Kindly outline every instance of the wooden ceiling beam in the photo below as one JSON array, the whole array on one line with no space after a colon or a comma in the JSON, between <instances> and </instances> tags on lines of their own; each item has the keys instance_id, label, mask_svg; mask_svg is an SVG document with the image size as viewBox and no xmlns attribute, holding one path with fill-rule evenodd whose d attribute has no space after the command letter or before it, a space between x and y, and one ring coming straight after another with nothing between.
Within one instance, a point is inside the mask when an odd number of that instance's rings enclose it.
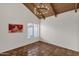
<instances>
[{"instance_id":1,"label":"wooden ceiling beam","mask_svg":"<svg viewBox=\"0 0 79 59\"><path fill-rule=\"evenodd\" d=\"M75 12L77 12L78 5L79 4L75 3Z\"/></svg>"},{"instance_id":2,"label":"wooden ceiling beam","mask_svg":"<svg viewBox=\"0 0 79 59\"><path fill-rule=\"evenodd\" d=\"M53 13L54 11L55 18L57 15L57 13L52 3L50 3L50 4L52 8Z\"/></svg>"}]
</instances>

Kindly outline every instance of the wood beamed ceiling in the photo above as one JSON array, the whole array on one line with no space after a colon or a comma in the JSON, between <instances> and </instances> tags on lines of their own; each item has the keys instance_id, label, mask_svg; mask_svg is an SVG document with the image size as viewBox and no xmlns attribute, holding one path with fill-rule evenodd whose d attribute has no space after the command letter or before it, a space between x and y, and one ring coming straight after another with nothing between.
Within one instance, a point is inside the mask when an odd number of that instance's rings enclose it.
<instances>
[{"instance_id":1,"label":"wood beamed ceiling","mask_svg":"<svg viewBox=\"0 0 79 59\"><path fill-rule=\"evenodd\" d=\"M38 17L40 19L45 19L46 17L53 16L53 14L56 18L58 14L69 11L74 10L76 13L78 8L79 8L79 4L77 3L42 3L43 4L44 4L50 9L46 12L48 13L43 14L43 13L47 11L42 11L36 10L40 13L42 13L39 15L35 14L34 9L35 7L36 9L38 5L41 4L41 3L23 3L23 5L29 9L31 12L32 10L32 13Z\"/></svg>"}]
</instances>

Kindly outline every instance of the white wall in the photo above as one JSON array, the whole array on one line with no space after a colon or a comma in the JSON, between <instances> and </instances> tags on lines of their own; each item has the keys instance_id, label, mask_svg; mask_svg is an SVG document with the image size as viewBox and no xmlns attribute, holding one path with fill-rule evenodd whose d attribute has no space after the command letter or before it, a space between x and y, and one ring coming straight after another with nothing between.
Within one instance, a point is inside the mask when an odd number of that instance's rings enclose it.
<instances>
[{"instance_id":1,"label":"white wall","mask_svg":"<svg viewBox=\"0 0 79 59\"><path fill-rule=\"evenodd\" d=\"M27 39L27 24L30 22L35 23L39 23L39 22L38 18L34 15L31 13L33 12L31 12L22 4L0 4L0 53L8 50L16 48L21 46L35 42L39 40L39 38ZM8 33L8 25L9 23L16 24L14 23L18 24L16 23L20 24L23 24L24 28L23 33Z\"/></svg>"},{"instance_id":2,"label":"white wall","mask_svg":"<svg viewBox=\"0 0 79 59\"><path fill-rule=\"evenodd\" d=\"M24 5L20 4L0 4L0 53L8 50L12 49L28 44L35 42L39 40L39 38L27 39L27 24L31 22L34 23L39 23L39 19L28 10ZM78 27L79 23L79 12L75 13L74 11L70 11L68 12L67 12L60 14L56 17L52 16L47 18L46 20L42 20L41 23L41 29L40 27L41 31L40 30L41 34L41 39L42 37L41 41L43 41L53 44L67 48L74 50L79 51L79 47L78 45L79 41L78 43L79 39L78 40L79 36L79 25ZM16 24L14 23L18 24L16 23L22 24L24 25L24 29L23 33L8 33L8 25L9 23L13 23Z\"/></svg>"},{"instance_id":3,"label":"white wall","mask_svg":"<svg viewBox=\"0 0 79 59\"><path fill-rule=\"evenodd\" d=\"M43 40L40 41L43 41L53 44L66 48L71 49L77 51L79 51L79 9L77 13L76 14L74 10L72 11L67 12L60 14L59 13L57 17L52 16L50 17L49 17L45 20L41 20L41 36Z\"/></svg>"}]
</instances>

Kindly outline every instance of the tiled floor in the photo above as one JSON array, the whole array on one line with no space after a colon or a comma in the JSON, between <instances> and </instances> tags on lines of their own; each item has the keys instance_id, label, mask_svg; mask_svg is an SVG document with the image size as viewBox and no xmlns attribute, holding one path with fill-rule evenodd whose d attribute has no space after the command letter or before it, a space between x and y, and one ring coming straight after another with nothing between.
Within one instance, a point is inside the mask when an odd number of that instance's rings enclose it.
<instances>
[{"instance_id":1,"label":"tiled floor","mask_svg":"<svg viewBox=\"0 0 79 59\"><path fill-rule=\"evenodd\" d=\"M5 52L4 53L8 53L8 55L13 56L79 56L79 52L74 51L67 49L63 48L50 44L44 42L38 41L40 42L33 43L29 45L28 45L15 49ZM6 54L2 54L4 55Z\"/></svg>"}]
</instances>

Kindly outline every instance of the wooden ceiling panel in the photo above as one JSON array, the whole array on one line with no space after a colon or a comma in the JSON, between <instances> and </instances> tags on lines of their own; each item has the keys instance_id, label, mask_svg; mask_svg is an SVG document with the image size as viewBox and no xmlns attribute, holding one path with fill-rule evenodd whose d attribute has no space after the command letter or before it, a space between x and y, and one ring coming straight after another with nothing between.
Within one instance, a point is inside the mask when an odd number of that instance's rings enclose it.
<instances>
[{"instance_id":1,"label":"wooden ceiling panel","mask_svg":"<svg viewBox=\"0 0 79 59\"><path fill-rule=\"evenodd\" d=\"M79 3L77 4L78 6L77 7L79 8Z\"/></svg>"},{"instance_id":2,"label":"wooden ceiling panel","mask_svg":"<svg viewBox=\"0 0 79 59\"><path fill-rule=\"evenodd\" d=\"M70 3L55 3L57 4L53 4L55 9L57 12L58 13L62 13L67 11L75 9L74 8L74 4Z\"/></svg>"},{"instance_id":3,"label":"wooden ceiling panel","mask_svg":"<svg viewBox=\"0 0 79 59\"><path fill-rule=\"evenodd\" d=\"M71 10L77 11L78 8L79 8L79 4L77 3L77 6L75 6L76 4L75 3L42 3L45 4L48 7L49 10L47 10L47 13L45 13L46 11L44 11L43 10L41 11L42 15L37 15L37 14L35 14L35 12L34 12L34 8L37 8L38 5L41 4L41 3L24 3L24 4L28 9L31 10L34 15L36 15L38 18L41 19L41 18L46 18L47 17L55 15L55 16L61 13L66 12L66 11L70 11ZM45 14L44 13L45 13Z\"/></svg>"}]
</instances>

